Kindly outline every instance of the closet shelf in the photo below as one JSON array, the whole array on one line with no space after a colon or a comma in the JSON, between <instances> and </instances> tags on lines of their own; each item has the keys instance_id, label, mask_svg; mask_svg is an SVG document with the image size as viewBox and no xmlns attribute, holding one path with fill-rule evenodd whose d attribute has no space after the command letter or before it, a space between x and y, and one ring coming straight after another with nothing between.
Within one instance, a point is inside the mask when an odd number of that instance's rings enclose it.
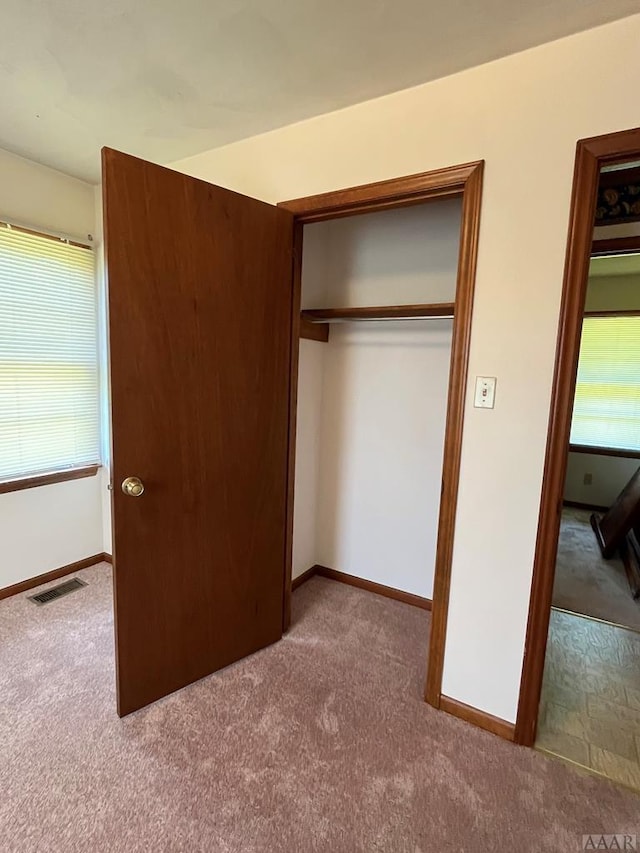
<instances>
[{"instance_id":1,"label":"closet shelf","mask_svg":"<svg viewBox=\"0 0 640 853\"><path fill-rule=\"evenodd\" d=\"M357 321L392 320L445 319L452 319L454 315L454 303L437 303L435 304L425 304L329 309L306 309L301 311L301 320L316 324Z\"/></svg>"}]
</instances>

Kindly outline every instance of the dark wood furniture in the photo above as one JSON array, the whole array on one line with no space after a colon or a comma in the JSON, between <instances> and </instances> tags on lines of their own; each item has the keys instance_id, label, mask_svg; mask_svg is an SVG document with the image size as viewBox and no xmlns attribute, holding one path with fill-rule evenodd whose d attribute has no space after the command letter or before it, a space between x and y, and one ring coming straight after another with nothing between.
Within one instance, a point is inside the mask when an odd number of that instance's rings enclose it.
<instances>
[{"instance_id":1,"label":"dark wood furniture","mask_svg":"<svg viewBox=\"0 0 640 853\"><path fill-rule=\"evenodd\" d=\"M638 468L609 510L603 515L594 512L591 517L591 522L603 557L610 558L615 555L631 531L640 524L640 468Z\"/></svg>"}]
</instances>

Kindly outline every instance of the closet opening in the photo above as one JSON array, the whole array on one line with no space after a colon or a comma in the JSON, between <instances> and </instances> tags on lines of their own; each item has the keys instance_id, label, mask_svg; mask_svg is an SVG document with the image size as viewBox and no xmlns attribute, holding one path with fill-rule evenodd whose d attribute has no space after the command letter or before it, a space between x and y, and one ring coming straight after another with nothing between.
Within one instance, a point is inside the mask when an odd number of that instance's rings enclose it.
<instances>
[{"instance_id":1,"label":"closet opening","mask_svg":"<svg viewBox=\"0 0 640 853\"><path fill-rule=\"evenodd\" d=\"M291 590L316 573L433 611L425 699L463 717L465 710L441 695L442 676L475 274L483 164L479 162L414 176L282 203L295 217L287 530L287 567L284 592L285 630L291 620Z\"/></svg>"}]
</instances>

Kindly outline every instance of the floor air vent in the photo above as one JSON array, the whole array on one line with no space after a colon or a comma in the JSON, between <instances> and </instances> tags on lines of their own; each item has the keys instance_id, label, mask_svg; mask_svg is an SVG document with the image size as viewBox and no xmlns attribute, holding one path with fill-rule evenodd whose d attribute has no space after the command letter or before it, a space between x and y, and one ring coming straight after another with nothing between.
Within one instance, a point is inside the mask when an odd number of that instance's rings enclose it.
<instances>
[{"instance_id":1,"label":"floor air vent","mask_svg":"<svg viewBox=\"0 0 640 853\"><path fill-rule=\"evenodd\" d=\"M31 596L27 596L30 600L39 605L44 605L54 600L77 590L87 585L87 583L75 577L74 579L64 582L41 593Z\"/></svg>"}]
</instances>

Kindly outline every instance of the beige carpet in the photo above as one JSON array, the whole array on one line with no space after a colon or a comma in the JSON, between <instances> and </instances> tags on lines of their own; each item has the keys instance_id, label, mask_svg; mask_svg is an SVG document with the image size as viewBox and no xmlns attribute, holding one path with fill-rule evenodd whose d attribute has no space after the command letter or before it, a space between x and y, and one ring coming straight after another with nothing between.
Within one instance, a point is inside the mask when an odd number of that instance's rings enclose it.
<instances>
[{"instance_id":1,"label":"beige carpet","mask_svg":"<svg viewBox=\"0 0 640 853\"><path fill-rule=\"evenodd\" d=\"M90 586L39 609L22 596L0 602L0 848L3 853L110 853L311 853L318 850L328 853L411 853L507 851L549 853L579 849L583 832L637 832L639 825L640 799L629 792L534 751L517 747L427 706L422 700L428 621L426 612L321 578L314 578L294 593L294 627L284 641L125 719L117 719L114 702L112 617L109 569L103 565L80 573Z\"/></svg>"},{"instance_id":2,"label":"beige carpet","mask_svg":"<svg viewBox=\"0 0 640 853\"><path fill-rule=\"evenodd\" d=\"M566 507L563 508L553 593L553 606L628 627L640 632L640 604L632 598L622 561L618 556L606 561L602 556L590 523L590 511Z\"/></svg>"}]
</instances>

